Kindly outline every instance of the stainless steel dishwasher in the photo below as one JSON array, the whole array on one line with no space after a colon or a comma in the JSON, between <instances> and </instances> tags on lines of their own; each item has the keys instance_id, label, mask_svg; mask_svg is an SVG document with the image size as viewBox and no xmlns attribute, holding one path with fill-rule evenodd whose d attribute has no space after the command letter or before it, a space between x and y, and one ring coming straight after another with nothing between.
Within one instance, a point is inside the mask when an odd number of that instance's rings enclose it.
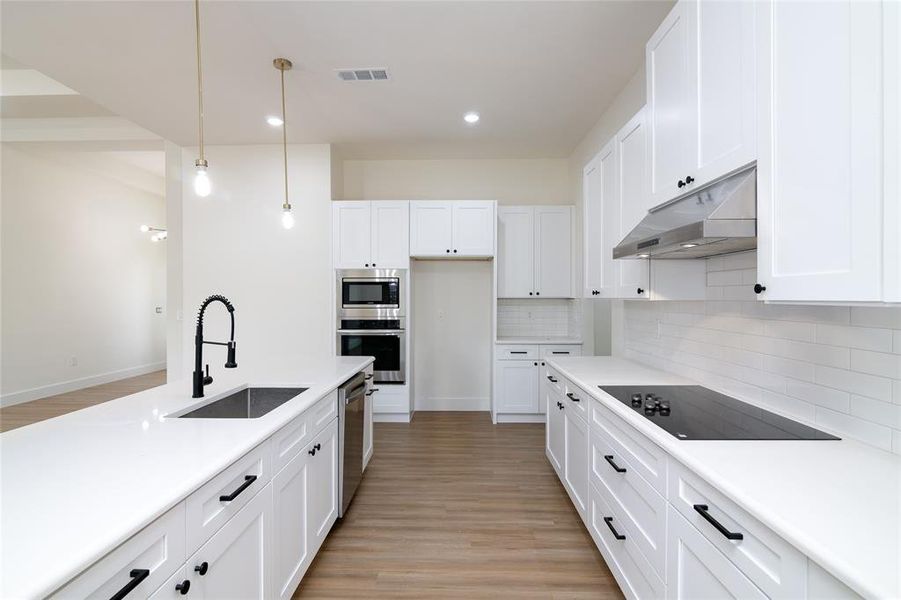
<instances>
[{"instance_id":1,"label":"stainless steel dishwasher","mask_svg":"<svg viewBox=\"0 0 901 600\"><path fill-rule=\"evenodd\" d=\"M360 372L338 388L339 440L339 518L343 518L362 478L363 462L364 412L366 382L364 373Z\"/></svg>"}]
</instances>

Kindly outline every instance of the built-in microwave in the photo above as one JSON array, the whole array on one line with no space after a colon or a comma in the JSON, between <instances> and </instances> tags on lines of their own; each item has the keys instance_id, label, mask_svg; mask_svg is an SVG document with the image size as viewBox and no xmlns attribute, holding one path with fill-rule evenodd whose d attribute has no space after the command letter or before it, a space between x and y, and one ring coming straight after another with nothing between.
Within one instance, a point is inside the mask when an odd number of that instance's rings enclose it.
<instances>
[{"instance_id":1,"label":"built-in microwave","mask_svg":"<svg viewBox=\"0 0 901 600\"><path fill-rule=\"evenodd\" d=\"M405 269L368 269L366 270L337 270L337 289L338 317L389 318L404 317L404 291Z\"/></svg>"}]
</instances>

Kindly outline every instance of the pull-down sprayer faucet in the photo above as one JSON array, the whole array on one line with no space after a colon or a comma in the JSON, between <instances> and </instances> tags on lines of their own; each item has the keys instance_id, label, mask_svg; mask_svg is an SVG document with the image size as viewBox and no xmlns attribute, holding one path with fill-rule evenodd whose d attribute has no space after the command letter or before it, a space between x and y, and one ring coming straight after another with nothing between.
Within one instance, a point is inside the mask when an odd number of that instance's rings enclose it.
<instances>
[{"instance_id":1,"label":"pull-down sprayer faucet","mask_svg":"<svg viewBox=\"0 0 901 600\"><path fill-rule=\"evenodd\" d=\"M225 368L236 368L234 330L234 307L228 299L221 295L216 294L210 296L203 301L198 313L195 337L195 368L193 374L193 385L192 398L199 398L204 396L204 386L212 383L213 379L209 374L209 365L206 366L206 374L204 375L202 367L203 363L202 357L204 344L209 344L227 346L228 350ZM231 318L231 330L229 343L223 342L203 341L203 319L206 308L214 301L222 302L228 311Z\"/></svg>"}]
</instances>

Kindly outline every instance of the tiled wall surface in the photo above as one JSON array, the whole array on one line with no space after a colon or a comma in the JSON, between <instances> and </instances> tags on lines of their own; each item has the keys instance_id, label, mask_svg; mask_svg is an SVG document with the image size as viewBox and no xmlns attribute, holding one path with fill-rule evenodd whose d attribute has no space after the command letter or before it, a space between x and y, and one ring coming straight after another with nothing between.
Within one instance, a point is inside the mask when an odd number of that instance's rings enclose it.
<instances>
[{"instance_id":1,"label":"tiled wall surface","mask_svg":"<svg viewBox=\"0 0 901 600\"><path fill-rule=\"evenodd\" d=\"M707 259L707 301L681 302L624 302L622 350L625 357L683 375L722 392L823 426L843 437L855 438L880 448L901 454L901 308L794 305L768 305L756 300L752 287L756 280L756 253L750 252Z\"/></svg>"},{"instance_id":2,"label":"tiled wall surface","mask_svg":"<svg viewBox=\"0 0 901 600\"><path fill-rule=\"evenodd\" d=\"M512 337L560 337L567 336L576 337L581 336L581 301L577 299L539 299L498 299L498 307L497 334L499 338Z\"/></svg>"}]
</instances>

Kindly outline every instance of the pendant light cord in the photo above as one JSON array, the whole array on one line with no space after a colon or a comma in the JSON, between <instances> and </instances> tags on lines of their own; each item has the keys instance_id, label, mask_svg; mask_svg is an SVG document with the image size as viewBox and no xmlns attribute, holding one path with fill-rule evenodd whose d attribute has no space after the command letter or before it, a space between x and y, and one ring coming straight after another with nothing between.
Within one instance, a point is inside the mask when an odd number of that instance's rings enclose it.
<instances>
[{"instance_id":1,"label":"pendant light cord","mask_svg":"<svg viewBox=\"0 0 901 600\"><path fill-rule=\"evenodd\" d=\"M288 178L287 155L287 138L286 129L287 127L286 118L285 85L284 81L285 71L283 67L281 70L280 68L281 86L282 116L283 146L284 174L285 192L285 202L282 208L290 209L290 206L288 192Z\"/></svg>"},{"instance_id":2,"label":"pendant light cord","mask_svg":"<svg viewBox=\"0 0 901 600\"><path fill-rule=\"evenodd\" d=\"M199 0L195 0L195 18L196 40L197 70L198 96L199 134L199 149L200 161L204 162L204 141L203 118L203 98L202 75L201 57L200 26L200 13Z\"/></svg>"}]
</instances>

